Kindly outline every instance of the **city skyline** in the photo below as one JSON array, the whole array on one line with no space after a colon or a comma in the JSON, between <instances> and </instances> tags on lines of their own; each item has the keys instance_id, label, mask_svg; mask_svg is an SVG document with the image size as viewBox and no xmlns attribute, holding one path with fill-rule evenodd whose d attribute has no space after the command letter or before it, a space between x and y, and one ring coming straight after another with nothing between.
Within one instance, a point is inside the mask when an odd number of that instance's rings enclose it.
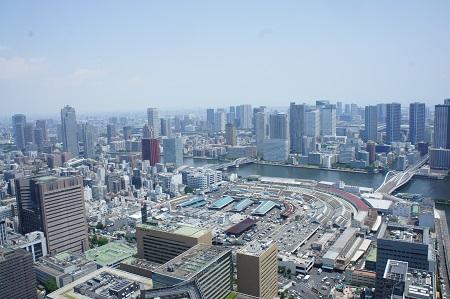
<instances>
[{"instance_id":1,"label":"city skyline","mask_svg":"<svg viewBox=\"0 0 450 299\"><path fill-rule=\"evenodd\" d=\"M152 2L137 2L135 6L116 4L93 3L83 2L75 4L63 3L55 4L44 11L42 4L22 2L3 3L0 15L0 98L10 104L2 110L1 115L19 113L45 113L48 106L75 106L80 113L108 111L136 111L146 107L159 107L163 110L216 106L226 101L232 104L244 103L276 106L280 98L298 102L319 99L359 103L365 105L375 102L398 102L403 105L415 101L425 102L428 106L438 104L449 94L450 44L449 3L443 1L430 4L417 1L368 3L352 2L336 4L287 2L283 5L254 2L225 4L212 6L197 2L187 5ZM90 13L85 15L85 8L90 9Z\"/></svg>"}]
</instances>

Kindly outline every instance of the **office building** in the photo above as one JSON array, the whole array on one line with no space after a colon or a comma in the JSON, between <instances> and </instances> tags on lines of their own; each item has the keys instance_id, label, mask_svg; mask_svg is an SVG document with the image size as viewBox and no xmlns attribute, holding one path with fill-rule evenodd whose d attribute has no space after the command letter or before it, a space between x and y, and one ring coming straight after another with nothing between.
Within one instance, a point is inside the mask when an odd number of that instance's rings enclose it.
<instances>
[{"instance_id":1,"label":"office building","mask_svg":"<svg viewBox=\"0 0 450 299\"><path fill-rule=\"evenodd\" d=\"M78 138L78 129L76 117L76 113L74 108L69 106L65 106L61 111L61 120L62 140L64 148L64 151L69 152L73 157L77 157L79 155Z\"/></svg>"},{"instance_id":2,"label":"office building","mask_svg":"<svg viewBox=\"0 0 450 299\"><path fill-rule=\"evenodd\" d=\"M242 249L237 251L236 257L238 292L259 298L276 298L278 293L278 262L277 258L278 250L275 243L267 244L261 244L258 242L253 242Z\"/></svg>"},{"instance_id":3,"label":"office building","mask_svg":"<svg viewBox=\"0 0 450 299\"><path fill-rule=\"evenodd\" d=\"M163 139L164 161L166 163L172 163L178 166L184 165L183 164L183 139L178 137L177 138L173 138Z\"/></svg>"},{"instance_id":4,"label":"office building","mask_svg":"<svg viewBox=\"0 0 450 299\"><path fill-rule=\"evenodd\" d=\"M287 114L283 113L278 113L274 114L271 114L269 118L269 128L270 126L269 135L270 139L280 139L289 140L288 118Z\"/></svg>"},{"instance_id":5,"label":"office building","mask_svg":"<svg viewBox=\"0 0 450 299\"><path fill-rule=\"evenodd\" d=\"M115 137L116 133L116 128L115 124L107 124L107 142L108 144L112 142L114 137Z\"/></svg>"},{"instance_id":6,"label":"office building","mask_svg":"<svg viewBox=\"0 0 450 299\"><path fill-rule=\"evenodd\" d=\"M12 116L12 124L14 132L14 140L16 147L20 150L26 149L25 148L26 143L25 140L25 132L26 120L26 116L22 114L17 114Z\"/></svg>"},{"instance_id":7,"label":"office building","mask_svg":"<svg viewBox=\"0 0 450 299\"><path fill-rule=\"evenodd\" d=\"M236 107L236 120L237 118L239 128L244 129L251 129L252 127L252 109L251 105L241 105Z\"/></svg>"},{"instance_id":8,"label":"office building","mask_svg":"<svg viewBox=\"0 0 450 299\"><path fill-rule=\"evenodd\" d=\"M366 149L369 154L369 164L372 164L376 159L376 145L374 141L369 140L366 145Z\"/></svg>"},{"instance_id":9,"label":"office building","mask_svg":"<svg viewBox=\"0 0 450 299\"><path fill-rule=\"evenodd\" d=\"M145 292L145 298L174 298L169 296L176 292L177 298L193 298L189 296L182 296L186 291L185 287L187 283L195 283L196 293L201 294L201 298L206 298L225 299L232 290L233 282L233 267L232 254L230 249L224 247L205 244L198 244L153 271L152 278L154 284L163 286L165 287Z\"/></svg>"},{"instance_id":10,"label":"office building","mask_svg":"<svg viewBox=\"0 0 450 299\"><path fill-rule=\"evenodd\" d=\"M432 148L429 150L430 156L430 167L433 169L437 169L446 170L450 169L450 149L438 148Z\"/></svg>"},{"instance_id":11,"label":"office building","mask_svg":"<svg viewBox=\"0 0 450 299\"><path fill-rule=\"evenodd\" d=\"M82 132L83 152L83 156L86 158L94 158L95 156L95 135L94 128L91 124L85 123L83 124L82 125Z\"/></svg>"},{"instance_id":12,"label":"office building","mask_svg":"<svg viewBox=\"0 0 450 299\"><path fill-rule=\"evenodd\" d=\"M435 108L434 131L434 140L433 147L436 148L450 149L450 105L447 105L436 105Z\"/></svg>"},{"instance_id":13,"label":"office building","mask_svg":"<svg viewBox=\"0 0 450 299\"><path fill-rule=\"evenodd\" d=\"M290 151L294 153L301 153L302 145L301 147L302 142L302 138L304 134L305 116L305 105L301 104L295 104L295 102L291 102L289 112L289 121L290 143Z\"/></svg>"},{"instance_id":14,"label":"office building","mask_svg":"<svg viewBox=\"0 0 450 299\"><path fill-rule=\"evenodd\" d=\"M403 261L393 260L389 259L386 264L385 270L383 275L382 284L382 293L381 298L386 299L404 299L403 295L405 290L407 274L408 272L408 263Z\"/></svg>"},{"instance_id":15,"label":"office building","mask_svg":"<svg viewBox=\"0 0 450 299\"><path fill-rule=\"evenodd\" d=\"M44 141L48 141L48 132L47 121L45 120L36 120L36 128L41 130L43 139Z\"/></svg>"},{"instance_id":16,"label":"office building","mask_svg":"<svg viewBox=\"0 0 450 299\"><path fill-rule=\"evenodd\" d=\"M24 235L15 232L11 230L6 230L3 226L3 232L5 233L3 236L3 245L0 240L0 247L11 249L16 249L20 248L25 250L31 253L34 262L40 258L47 255L47 244L46 239L43 232L37 231L28 233ZM2 237L2 220L0 220L0 237Z\"/></svg>"},{"instance_id":17,"label":"office building","mask_svg":"<svg viewBox=\"0 0 450 299\"><path fill-rule=\"evenodd\" d=\"M320 136L320 115L318 111L319 110L309 110L305 112L305 120L304 127L305 129L304 134L309 137L316 138Z\"/></svg>"},{"instance_id":18,"label":"office building","mask_svg":"<svg viewBox=\"0 0 450 299\"><path fill-rule=\"evenodd\" d=\"M225 131L226 121L226 112L218 109L216 113L215 114L215 128L214 128L216 132L221 132Z\"/></svg>"},{"instance_id":19,"label":"office building","mask_svg":"<svg viewBox=\"0 0 450 299\"><path fill-rule=\"evenodd\" d=\"M406 262L413 268L431 272L435 272L436 266L436 259L434 246L434 242L430 235L429 228L406 225L402 225L395 223L382 223L377 238L376 278L376 298L380 298L383 288L383 279L387 263L389 259L393 259Z\"/></svg>"},{"instance_id":20,"label":"office building","mask_svg":"<svg viewBox=\"0 0 450 299\"><path fill-rule=\"evenodd\" d=\"M323 106L320 109L320 134L321 136L325 136L329 135L334 136L336 135L336 107L337 106L328 104Z\"/></svg>"},{"instance_id":21,"label":"office building","mask_svg":"<svg viewBox=\"0 0 450 299\"><path fill-rule=\"evenodd\" d=\"M148 126L153 135L150 137L155 139L159 138L161 129L160 126L160 121L159 112L157 108L148 108L147 110Z\"/></svg>"},{"instance_id":22,"label":"office building","mask_svg":"<svg viewBox=\"0 0 450 299\"><path fill-rule=\"evenodd\" d=\"M263 144L263 153L262 155L264 160L268 161L277 162L286 162L288 158L289 154L289 143L287 139L266 139Z\"/></svg>"},{"instance_id":23,"label":"office building","mask_svg":"<svg viewBox=\"0 0 450 299\"><path fill-rule=\"evenodd\" d=\"M123 129L123 138L126 142L126 140L130 140L131 138L132 133L133 129L133 127L131 126L124 126Z\"/></svg>"},{"instance_id":24,"label":"office building","mask_svg":"<svg viewBox=\"0 0 450 299\"><path fill-rule=\"evenodd\" d=\"M377 112L378 122L381 123L385 124L386 123L387 111L387 104L377 104Z\"/></svg>"},{"instance_id":25,"label":"office building","mask_svg":"<svg viewBox=\"0 0 450 299\"><path fill-rule=\"evenodd\" d=\"M409 111L409 140L412 144L416 144L420 142L425 142L425 104L416 102L410 104Z\"/></svg>"},{"instance_id":26,"label":"office building","mask_svg":"<svg viewBox=\"0 0 450 299\"><path fill-rule=\"evenodd\" d=\"M257 150L258 156L262 156L263 149L265 138L266 140L267 133L267 129L266 131L267 125L267 118L266 114L262 112L259 112L254 115L255 119L255 134Z\"/></svg>"},{"instance_id":27,"label":"office building","mask_svg":"<svg viewBox=\"0 0 450 299\"><path fill-rule=\"evenodd\" d=\"M386 104L386 141L387 143L398 142L402 141L401 138L401 133L400 129L401 125L401 105L397 103Z\"/></svg>"},{"instance_id":28,"label":"office building","mask_svg":"<svg viewBox=\"0 0 450 299\"><path fill-rule=\"evenodd\" d=\"M33 268L33 260L30 253L22 249L17 249L13 250L9 249L0 249L0 298L18 298L37 299L37 286L35 274Z\"/></svg>"},{"instance_id":29,"label":"office building","mask_svg":"<svg viewBox=\"0 0 450 299\"><path fill-rule=\"evenodd\" d=\"M365 126L364 141L367 142L370 140L374 142L378 141L377 135L378 131L377 123L378 119L377 112L377 106L366 106L365 109Z\"/></svg>"},{"instance_id":30,"label":"office building","mask_svg":"<svg viewBox=\"0 0 450 299\"><path fill-rule=\"evenodd\" d=\"M80 176L61 177L47 176L21 178L15 181L16 187L18 216L21 233L29 233L35 231L43 231L46 238L48 252L53 254L68 250L75 253L79 252L83 252L88 249L88 237L85 208L84 204L83 181Z\"/></svg>"},{"instance_id":31,"label":"office building","mask_svg":"<svg viewBox=\"0 0 450 299\"><path fill-rule=\"evenodd\" d=\"M26 144L33 144L35 143L34 132L34 123L29 123L28 121L25 125L24 133L25 141Z\"/></svg>"},{"instance_id":32,"label":"office building","mask_svg":"<svg viewBox=\"0 0 450 299\"><path fill-rule=\"evenodd\" d=\"M226 139L226 143L227 145L236 146L237 144L237 132L236 128L233 124L229 123L227 124L226 125L226 130L225 128L226 133L225 135Z\"/></svg>"},{"instance_id":33,"label":"office building","mask_svg":"<svg viewBox=\"0 0 450 299\"><path fill-rule=\"evenodd\" d=\"M153 166L160 162L160 149L159 140L157 139L146 139L144 138L141 140L142 144L142 161L147 160L149 161L151 166Z\"/></svg>"},{"instance_id":34,"label":"office building","mask_svg":"<svg viewBox=\"0 0 450 299\"><path fill-rule=\"evenodd\" d=\"M165 118L161 118L160 123L161 121L161 136L171 137L172 132L171 128L171 124L170 119Z\"/></svg>"},{"instance_id":35,"label":"office building","mask_svg":"<svg viewBox=\"0 0 450 299\"><path fill-rule=\"evenodd\" d=\"M141 224L136 226L136 238L137 242L138 258L147 260L153 262L163 264L174 258L190 248L200 243L207 244L211 244L212 234L209 230L188 226L169 223L170 224L157 224L153 225L149 224Z\"/></svg>"},{"instance_id":36,"label":"office building","mask_svg":"<svg viewBox=\"0 0 450 299\"><path fill-rule=\"evenodd\" d=\"M207 112L207 116L206 114L207 119L206 122L207 122L208 130L210 130L210 131L214 130L216 126L215 125L215 110L212 108L208 108L206 112Z\"/></svg>"}]
</instances>

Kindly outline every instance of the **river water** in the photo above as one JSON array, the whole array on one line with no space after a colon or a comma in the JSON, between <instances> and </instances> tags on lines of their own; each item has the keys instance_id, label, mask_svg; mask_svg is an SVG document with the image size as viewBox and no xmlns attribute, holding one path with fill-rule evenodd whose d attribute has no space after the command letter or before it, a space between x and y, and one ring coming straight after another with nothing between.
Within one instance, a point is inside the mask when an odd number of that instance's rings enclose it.
<instances>
[{"instance_id":1,"label":"river water","mask_svg":"<svg viewBox=\"0 0 450 299\"><path fill-rule=\"evenodd\" d=\"M332 182L339 181L343 181L348 185L353 185L366 187L370 187L376 189L384 181L384 174L378 173L372 174L349 172L333 171L321 169L316 169L257 164L242 165L237 169L231 171L236 171L238 175L243 177L251 175L256 175L278 177L289 178L310 179L318 181L328 181ZM408 193L417 193L434 199L438 198L445 199L450 199L450 177L443 180L436 180L424 178L414 177L410 182L397 191ZM202 166L206 164L217 164L218 160L212 160L185 158L185 163L189 165L198 166ZM442 205L437 207L445 210L449 227L450 229L450 205Z\"/></svg>"}]
</instances>

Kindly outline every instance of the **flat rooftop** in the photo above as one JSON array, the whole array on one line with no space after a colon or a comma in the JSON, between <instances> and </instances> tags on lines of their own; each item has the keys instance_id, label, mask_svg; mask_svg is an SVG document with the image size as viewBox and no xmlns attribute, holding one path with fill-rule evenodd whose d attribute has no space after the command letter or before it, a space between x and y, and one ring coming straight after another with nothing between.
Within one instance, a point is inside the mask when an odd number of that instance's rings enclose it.
<instances>
[{"instance_id":1,"label":"flat rooftop","mask_svg":"<svg viewBox=\"0 0 450 299\"><path fill-rule=\"evenodd\" d=\"M212 209L221 209L225 207L234 201L236 200L230 196L225 196L218 200L213 203L210 207Z\"/></svg>"},{"instance_id":2,"label":"flat rooftop","mask_svg":"<svg viewBox=\"0 0 450 299\"><path fill-rule=\"evenodd\" d=\"M98 264L102 266L107 266L112 265L132 256L137 253L136 248L127 245L123 243L116 242L112 242L102 246L89 250L85 252L86 259L93 261Z\"/></svg>"},{"instance_id":3,"label":"flat rooftop","mask_svg":"<svg viewBox=\"0 0 450 299\"><path fill-rule=\"evenodd\" d=\"M149 224L140 224L136 226L145 230L160 231L166 232L179 235L196 238L200 237L209 232L209 229L200 228L182 224L174 223L166 223L164 224L160 223L155 225Z\"/></svg>"},{"instance_id":4,"label":"flat rooftop","mask_svg":"<svg viewBox=\"0 0 450 299\"><path fill-rule=\"evenodd\" d=\"M196 276L200 272L210 265L216 260L231 251L225 247L202 244L198 244L171 260L154 271L154 273L172 277L182 280L188 280Z\"/></svg>"},{"instance_id":5,"label":"flat rooftop","mask_svg":"<svg viewBox=\"0 0 450 299\"><path fill-rule=\"evenodd\" d=\"M378 236L379 239L393 240L398 241L414 243L425 244L429 244L429 232L428 228L420 227L419 226L405 225L394 223L383 223L380 229Z\"/></svg>"},{"instance_id":6,"label":"flat rooftop","mask_svg":"<svg viewBox=\"0 0 450 299\"><path fill-rule=\"evenodd\" d=\"M276 243L269 241L265 242L259 241L253 241L246 246L238 250L237 253L254 256L259 256L272 246L276 246Z\"/></svg>"}]
</instances>

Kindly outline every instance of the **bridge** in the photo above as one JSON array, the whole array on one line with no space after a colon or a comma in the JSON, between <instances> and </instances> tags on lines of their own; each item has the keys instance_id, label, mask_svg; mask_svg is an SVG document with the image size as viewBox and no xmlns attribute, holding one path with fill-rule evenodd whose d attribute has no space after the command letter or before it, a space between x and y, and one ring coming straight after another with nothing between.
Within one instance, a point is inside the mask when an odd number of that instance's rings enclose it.
<instances>
[{"instance_id":1,"label":"bridge","mask_svg":"<svg viewBox=\"0 0 450 299\"><path fill-rule=\"evenodd\" d=\"M253 163L257 160L256 159L247 157L242 157L244 158L239 158L229 162L221 164L217 164L209 165L208 168L218 170L225 170L230 167L239 167L239 165Z\"/></svg>"},{"instance_id":2,"label":"bridge","mask_svg":"<svg viewBox=\"0 0 450 299\"><path fill-rule=\"evenodd\" d=\"M377 192L385 194L391 194L397 189L409 182L414 175L417 171L421 167L428 161L430 155L426 155L420 160L416 163L407 167L405 170L400 172L394 171L389 171L386 175L384 181L376 191Z\"/></svg>"}]
</instances>

